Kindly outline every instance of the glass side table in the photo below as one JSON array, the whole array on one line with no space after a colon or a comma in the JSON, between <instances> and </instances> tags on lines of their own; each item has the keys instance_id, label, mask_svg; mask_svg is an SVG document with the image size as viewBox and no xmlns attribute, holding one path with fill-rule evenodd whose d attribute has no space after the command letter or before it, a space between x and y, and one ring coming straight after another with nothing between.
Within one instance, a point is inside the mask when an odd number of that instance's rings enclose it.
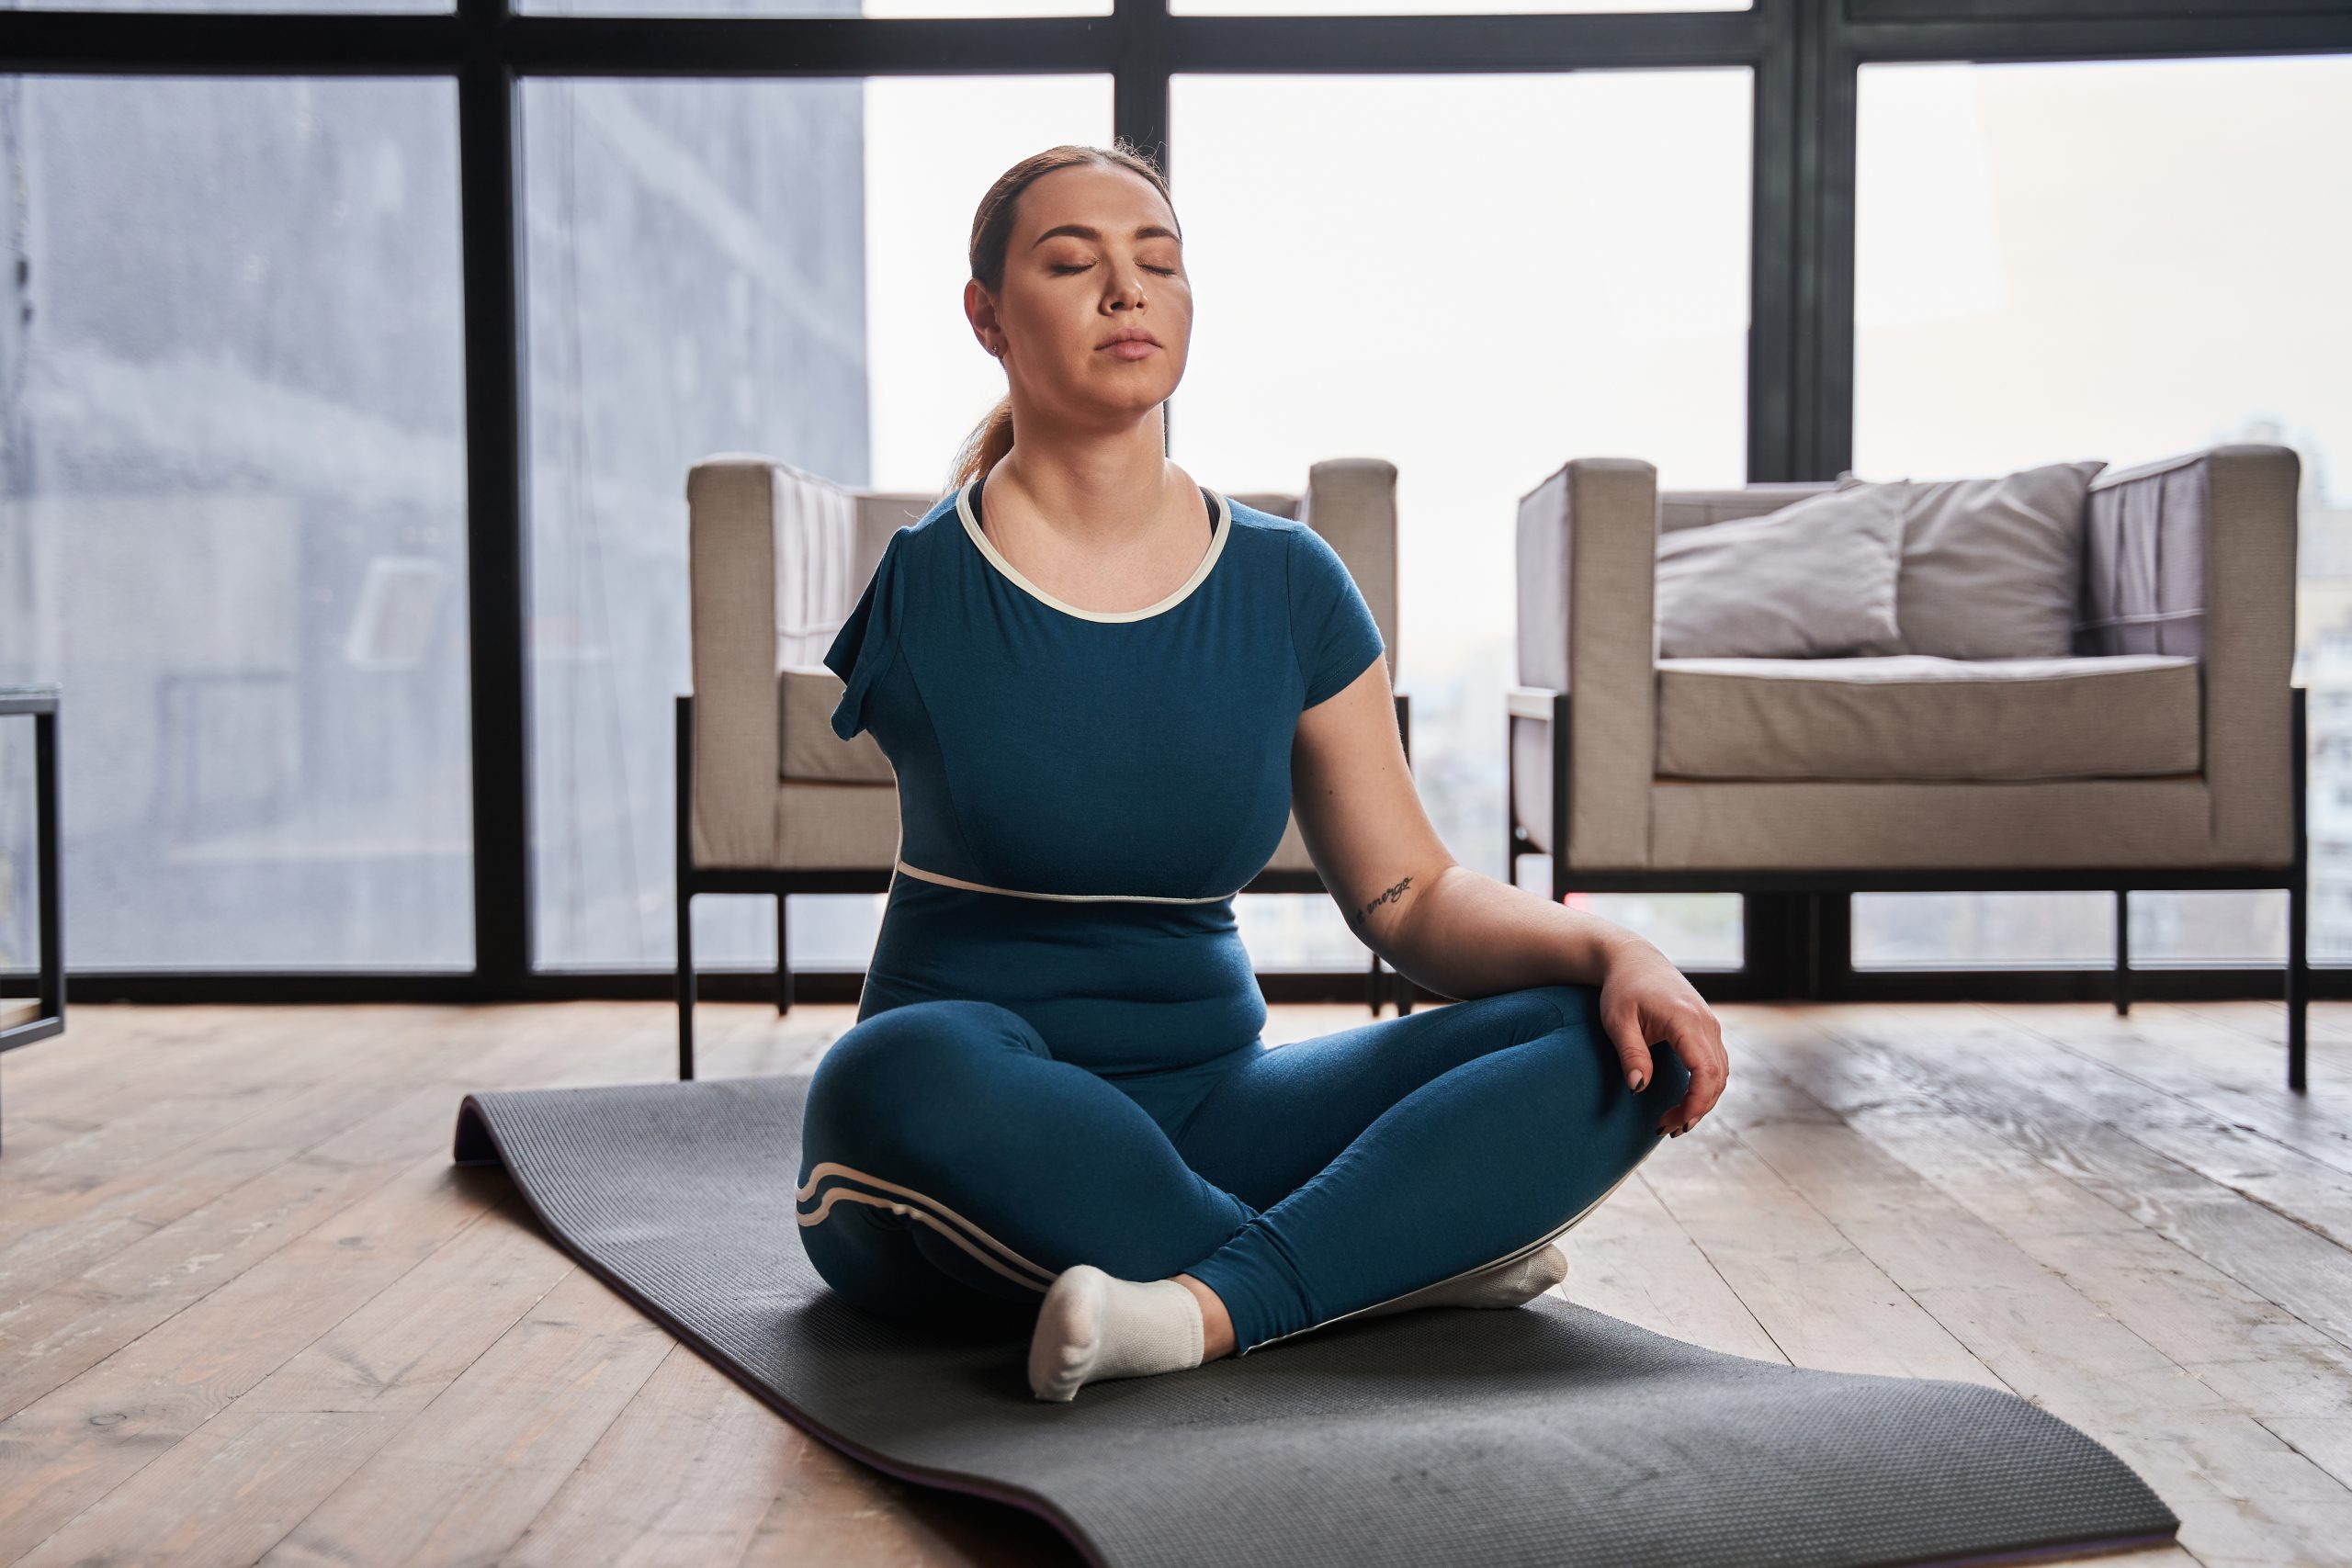
<instances>
[{"instance_id":1,"label":"glass side table","mask_svg":"<svg viewBox=\"0 0 2352 1568\"><path fill-rule=\"evenodd\" d=\"M35 855L38 879L38 990L35 1015L0 1029L0 1053L62 1032L64 1023L65 990L62 952L57 729L61 694L56 685L0 685L0 719L18 716L30 716L33 728L36 798Z\"/></svg>"}]
</instances>

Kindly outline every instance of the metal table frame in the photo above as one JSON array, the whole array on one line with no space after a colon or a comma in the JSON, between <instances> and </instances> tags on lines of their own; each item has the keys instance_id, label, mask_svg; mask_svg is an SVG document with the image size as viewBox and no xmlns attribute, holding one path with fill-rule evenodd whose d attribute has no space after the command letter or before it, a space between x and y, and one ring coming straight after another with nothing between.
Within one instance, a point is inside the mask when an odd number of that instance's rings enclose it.
<instances>
[{"instance_id":1,"label":"metal table frame","mask_svg":"<svg viewBox=\"0 0 2352 1568\"><path fill-rule=\"evenodd\" d=\"M38 878L38 1010L35 1017L0 1030L0 1053L62 1032L66 1003L62 941L57 734L61 694L55 687L0 687L0 716L27 716L33 720L35 746L36 812L35 852Z\"/></svg>"}]
</instances>

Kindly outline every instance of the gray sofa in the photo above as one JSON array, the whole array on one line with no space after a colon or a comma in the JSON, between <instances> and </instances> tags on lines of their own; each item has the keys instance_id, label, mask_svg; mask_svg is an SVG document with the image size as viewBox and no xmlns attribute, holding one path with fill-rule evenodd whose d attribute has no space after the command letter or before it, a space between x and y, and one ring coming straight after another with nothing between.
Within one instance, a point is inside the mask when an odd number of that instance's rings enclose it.
<instances>
[{"instance_id":1,"label":"gray sofa","mask_svg":"<svg viewBox=\"0 0 2352 1568\"><path fill-rule=\"evenodd\" d=\"M786 949L790 893L884 891L898 854L899 823L895 773L870 732L842 742L828 722L843 685L820 659L874 570L892 533L922 517L938 495L847 487L763 455L720 453L695 462L687 476L693 694L677 699L676 927L681 1077L692 1077L695 983L688 908L695 892L771 893L777 898L777 1007L788 1010L794 994ZM1312 464L1302 493L1228 491L1231 500L1308 524L1335 547L1368 602L1386 644L1392 683L1397 668L1396 467L1381 458L1335 458ZM1244 892L1325 892L1294 818L1267 868ZM1383 965L1372 957L1367 998L1376 1012L1383 994ZM1409 750L1409 703L1397 697L1398 720ZM1392 976L1402 1008L1410 989Z\"/></svg>"},{"instance_id":2,"label":"gray sofa","mask_svg":"<svg viewBox=\"0 0 2352 1568\"><path fill-rule=\"evenodd\" d=\"M1769 512L1832 487L1829 481L1660 492L1654 466L1630 457L1574 459L1521 499L1517 523L1518 683L1507 697L1509 852L1550 855L1554 897L1577 889L1732 891L2098 887L2118 890L2117 1008L2128 1008L2129 954L2120 914L2126 889L2284 886L2290 895L2287 986L2290 1084L2302 1088L2305 891L2301 692L2289 683L2295 642L2298 457L2279 445L2225 445L2098 475L2086 496L2085 585L2070 658L1964 661L1911 656L1770 659L1657 659L1653 602L1659 533Z\"/></svg>"}]
</instances>

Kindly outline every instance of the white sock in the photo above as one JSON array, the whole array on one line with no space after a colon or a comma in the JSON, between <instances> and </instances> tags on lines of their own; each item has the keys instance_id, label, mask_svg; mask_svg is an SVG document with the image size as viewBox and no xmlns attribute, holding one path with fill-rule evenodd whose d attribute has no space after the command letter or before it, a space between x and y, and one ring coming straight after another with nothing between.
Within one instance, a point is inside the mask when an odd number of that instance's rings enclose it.
<instances>
[{"instance_id":1,"label":"white sock","mask_svg":"<svg viewBox=\"0 0 2352 1568\"><path fill-rule=\"evenodd\" d=\"M1148 1375L1201 1366L1204 1353L1204 1326L1200 1304L1188 1288L1172 1279L1146 1282L1120 1280L1093 1266L1080 1264L1060 1273L1041 1304L1029 1353L1028 1369L1033 1393L1042 1401L1070 1402L1080 1386L1091 1381Z\"/></svg>"},{"instance_id":2,"label":"white sock","mask_svg":"<svg viewBox=\"0 0 2352 1568\"><path fill-rule=\"evenodd\" d=\"M1365 1317L1437 1305L1496 1308L1519 1307L1564 1280L1567 1268L1566 1255L1557 1245L1548 1245L1531 1254L1480 1272L1441 1282L1353 1314Z\"/></svg>"}]
</instances>

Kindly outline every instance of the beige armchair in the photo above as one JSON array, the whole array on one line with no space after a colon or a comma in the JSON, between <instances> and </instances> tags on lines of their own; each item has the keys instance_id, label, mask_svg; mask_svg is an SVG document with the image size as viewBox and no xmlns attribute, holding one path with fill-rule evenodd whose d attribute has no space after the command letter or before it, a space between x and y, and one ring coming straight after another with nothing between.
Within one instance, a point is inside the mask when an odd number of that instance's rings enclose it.
<instances>
[{"instance_id":1,"label":"beige armchair","mask_svg":"<svg viewBox=\"0 0 2352 1568\"><path fill-rule=\"evenodd\" d=\"M2286 887L2290 904L2286 988L2290 1087L2304 1088L2306 871L2302 690L2289 683L2295 644L2298 457L2284 446L2232 444L2099 474L2087 493L2086 582L2068 659L1657 659L1653 607L1659 532L1771 511L1833 486L1827 481L1659 492L1654 466L1631 458L1574 459L1521 500L1517 523L1518 679L1507 700L1509 853L1550 855L1554 897L1581 890L1807 891L2111 888L2117 893L2116 1009L2128 1010L2130 964L2124 908L2129 888Z\"/></svg>"},{"instance_id":2,"label":"beige armchair","mask_svg":"<svg viewBox=\"0 0 2352 1568\"><path fill-rule=\"evenodd\" d=\"M896 774L870 732L842 742L828 722L843 687L820 659L879 561L891 534L922 517L937 495L849 488L760 454L717 454L693 464L687 478L693 694L677 698L676 931L680 1077L692 1078L695 980L689 913L692 896L703 892L774 894L777 904L776 1005L788 1011L794 990L786 953L788 897L793 893L886 891L899 844ZM1306 523L1335 547L1369 604L1387 646L1392 682L1397 662L1396 467L1383 459L1341 457L1313 464L1303 494L1229 491L1232 500ZM1244 892L1326 892L1293 818L1267 868ZM1383 965L1372 957L1367 1000L1380 1008ZM1396 712L1409 755L1409 704L1400 694ZM1409 1006L1409 987L1399 985L1399 1008Z\"/></svg>"}]
</instances>

